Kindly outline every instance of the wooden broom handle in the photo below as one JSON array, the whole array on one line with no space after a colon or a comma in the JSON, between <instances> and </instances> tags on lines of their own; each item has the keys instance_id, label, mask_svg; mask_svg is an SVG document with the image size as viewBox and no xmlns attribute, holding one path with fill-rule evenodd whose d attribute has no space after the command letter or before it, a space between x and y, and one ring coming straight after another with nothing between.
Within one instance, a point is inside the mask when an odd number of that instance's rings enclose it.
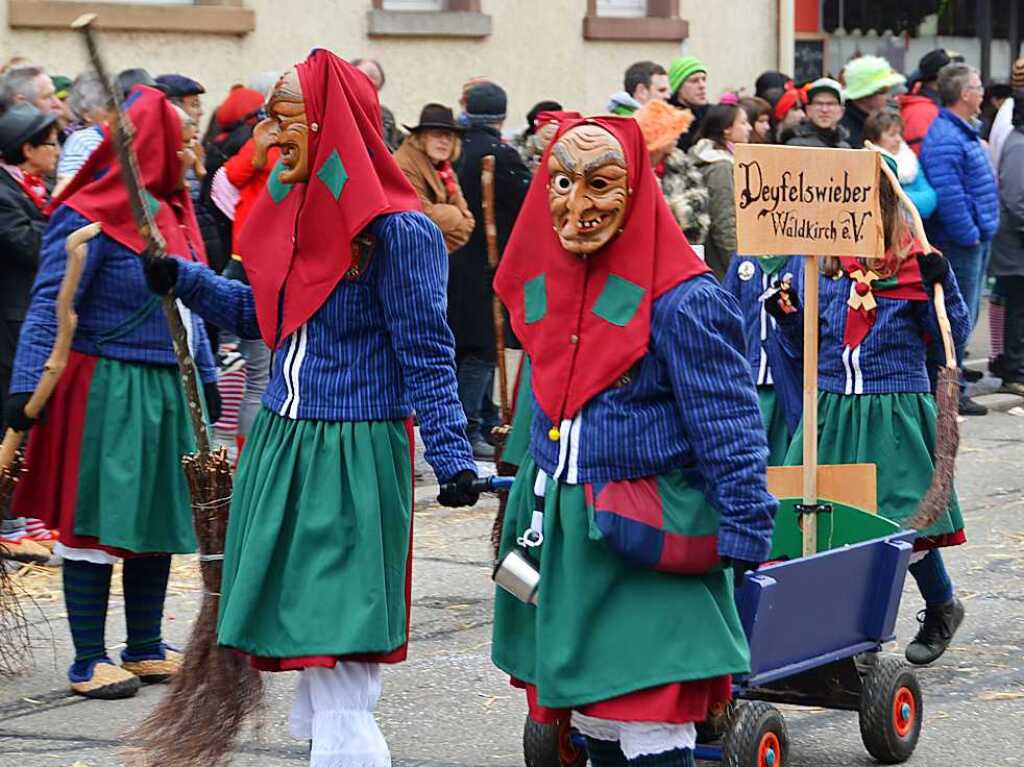
<instances>
[{"instance_id":1,"label":"wooden broom handle","mask_svg":"<svg viewBox=\"0 0 1024 767\"><path fill-rule=\"evenodd\" d=\"M957 365L951 327L946 310L944 289L941 283L934 283L933 288L933 300L938 322L942 337L947 367L956 369ZM904 191L896 175L883 159L880 164L883 171L892 187L905 207L909 210L913 224L915 236L923 246L928 253L932 251L919 211ZM864 145L866 149L881 152L880 148L869 141L865 141Z\"/></svg>"},{"instance_id":2,"label":"wooden broom handle","mask_svg":"<svg viewBox=\"0 0 1024 767\"><path fill-rule=\"evenodd\" d=\"M101 231L101 223L92 223L73 231L66 241L67 264L59 289L56 308L57 330L54 346L44 365L42 375L23 411L27 417L34 420L39 416L52 394L67 365L73 339L76 331L78 318L74 305L75 297L88 254L87 243ZM24 438L24 433L8 428L0 448L0 470L6 469L11 465Z\"/></svg>"},{"instance_id":3,"label":"wooden broom handle","mask_svg":"<svg viewBox=\"0 0 1024 767\"><path fill-rule=\"evenodd\" d=\"M486 154L481 161L482 206L489 268L495 271L498 267L500 259L497 238L496 214L494 202L494 190L495 156ZM511 419L508 386L508 377L505 357L504 312L500 299L495 293L492 297L492 312L494 325L499 386L500 411L503 424L509 424Z\"/></svg>"}]
</instances>

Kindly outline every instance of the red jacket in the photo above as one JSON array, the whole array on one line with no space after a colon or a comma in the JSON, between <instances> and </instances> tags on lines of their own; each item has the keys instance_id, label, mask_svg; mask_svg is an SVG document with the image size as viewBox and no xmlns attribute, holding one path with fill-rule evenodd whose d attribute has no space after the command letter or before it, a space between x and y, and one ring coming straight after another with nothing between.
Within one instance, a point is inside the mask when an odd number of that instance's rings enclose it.
<instances>
[{"instance_id":1,"label":"red jacket","mask_svg":"<svg viewBox=\"0 0 1024 767\"><path fill-rule=\"evenodd\" d=\"M919 86L915 93L905 94L899 98L899 106L904 125L904 138L915 154L920 156L923 141L928 131L939 112L939 104L928 95L922 94Z\"/></svg>"},{"instance_id":2,"label":"red jacket","mask_svg":"<svg viewBox=\"0 0 1024 767\"><path fill-rule=\"evenodd\" d=\"M249 213L260 192L265 186L270 173L280 156L280 148L272 147L268 150L266 164L261 170L252 166L255 153L255 142L251 137L234 156L224 163L225 173L228 179L239 191L239 197L235 210L232 238L232 256L238 259L238 250L239 237Z\"/></svg>"}]
</instances>

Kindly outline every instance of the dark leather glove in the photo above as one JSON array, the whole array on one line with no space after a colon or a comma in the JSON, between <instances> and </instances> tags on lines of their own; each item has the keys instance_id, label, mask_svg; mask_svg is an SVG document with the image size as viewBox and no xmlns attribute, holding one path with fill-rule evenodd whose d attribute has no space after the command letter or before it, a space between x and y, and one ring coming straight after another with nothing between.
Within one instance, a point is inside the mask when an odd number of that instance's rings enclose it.
<instances>
[{"instance_id":1,"label":"dark leather glove","mask_svg":"<svg viewBox=\"0 0 1024 767\"><path fill-rule=\"evenodd\" d=\"M454 507L473 506L478 500L480 493L474 489L473 484L477 477L474 471L464 470L447 482L442 483L437 500L440 505L448 507Z\"/></svg>"},{"instance_id":2,"label":"dark leather glove","mask_svg":"<svg viewBox=\"0 0 1024 767\"><path fill-rule=\"evenodd\" d=\"M763 301L766 312L778 321L797 313L802 308L796 292L789 282L778 283L764 296Z\"/></svg>"},{"instance_id":3,"label":"dark leather glove","mask_svg":"<svg viewBox=\"0 0 1024 767\"><path fill-rule=\"evenodd\" d=\"M943 255L935 251L925 254L918 254L917 259L922 278L923 285L928 286L944 282L949 273L950 269L949 262Z\"/></svg>"},{"instance_id":4,"label":"dark leather glove","mask_svg":"<svg viewBox=\"0 0 1024 767\"><path fill-rule=\"evenodd\" d=\"M222 412L222 401L216 381L211 383L203 383L203 389L208 417L211 424L215 423L220 420Z\"/></svg>"},{"instance_id":5,"label":"dark leather glove","mask_svg":"<svg viewBox=\"0 0 1024 767\"><path fill-rule=\"evenodd\" d=\"M168 294L176 287L179 269L178 260L172 257L153 258L146 263L144 268L148 287L155 293L162 296Z\"/></svg>"},{"instance_id":6,"label":"dark leather glove","mask_svg":"<svg viewBox=\"0 0 1024 767\"><path fill-rule=\"evenodd\" d=\"M36 421L36 419L32 419L27 416L24 409L31 397L31 393L21 393L17 394L11 394L6 401L4 411L4 422L6 426L19 432L25 432L29 430Z\"/></svg>"},{"instance_id":7,"label":"dark leather glove","mask_svg":"<svg viewBox=\"0 0 1024 767\"><path fill-rule=\"evenodd\" d=\"M761 563L747 560L728 558L722 558L723 564L727 567L731 567L734 575L734 587L738 588L744 583L744 577L747 572L754 572L759 568Z\"/></svg>"}]
</instances>

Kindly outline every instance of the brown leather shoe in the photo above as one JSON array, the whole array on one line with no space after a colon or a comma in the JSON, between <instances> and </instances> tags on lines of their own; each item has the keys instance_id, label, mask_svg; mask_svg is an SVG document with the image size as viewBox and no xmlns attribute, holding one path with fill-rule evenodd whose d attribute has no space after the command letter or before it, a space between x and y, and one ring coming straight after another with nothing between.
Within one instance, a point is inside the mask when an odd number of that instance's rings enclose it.
<instances>
[{"instance_id":1,"label":"brown leather shoe","mask_svg":"<svg viewBox=\"0 0 1024 767\"><path fill-rule=\"evenodd\" d=\"M134 696L142 686L138 677L109 662L99 662L93 668L91 679L71 683L71 691L76 694L91 698L108 700L128 698Z\"/></svg>"},{"instance_id":2,"label":"brown leather shoe","mask_svg":"<svg viewBox=\"0 0 1024 767\"><path fill-rule=\"evenodd\" d=\"M183 654L170 649L164 649L164 659L155 658L137 661L125 661L122 657L122 668L139 678L144 684L153 684L165 682L180 671L183 660Z\"/></svg>"}]
</instances>

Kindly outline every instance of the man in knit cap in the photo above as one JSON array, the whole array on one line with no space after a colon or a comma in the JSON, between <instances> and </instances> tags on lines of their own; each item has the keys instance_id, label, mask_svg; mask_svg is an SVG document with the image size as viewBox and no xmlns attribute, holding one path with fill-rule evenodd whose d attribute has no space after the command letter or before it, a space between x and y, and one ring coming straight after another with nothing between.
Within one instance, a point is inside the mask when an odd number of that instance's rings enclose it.
<instances>
[{"instance_id":1,"label":"man in knit cap","mask_svg":"<svg viewBox=\"0 0 1024 767\"><path fill-rule=\"evenodd\" d=\"M677 57L671 62L669 70L669 83L672 95L669 102L679 107L689 109L693 114L695 119L688 129L679 139L678 146L685 151L695 142L703 119L709 108L707 93L707 68L703 62L693 56Z\"/></svg>"},{"instance_id":2,"label":"man in knit cap","mask_svg":"<svg viewBox=\"0 0 1024 767\"><path fill-rule=\"evenodd\" d=\"M905 82L904 76L894 71L888 61L878 56L863 56L849 62L844 71L846 90L846 99L845 112L842 123L849 135L848 140L851 147L856 149L863 148L863 135L864 123L869 115L886 107L892 88Z\"/></svg>"},{"instance_id":3,"label":"man in knit cap","mask_svg":"<svg viewBox=\"0 0 1024 767\"><path fill-rule=\"evenodd\" d=\"M466 245L451 254L449 261L448 319L455 338L459 395L468 421L467 433L477 459L492 460L496 453L490 442L491 430L499 424L499 417L491 397L496 359L494 325L491 319L493 274L488 262L484 226L477 225ZM502 141L501 127L506 117L507 95L501 87L491 82L483 82L469 88L465 94L461 120L466 127L462 135L462 157L458 169L459 183L471 213L477 222L484 221L482 206L481 161L487 155L495 156L494 205L499 249L503 249L511 231L531 180L531 174L514 148Z\"/></svg>"},{"instance_id":4,"label":"man in knit cap","mask_svg":"<svg viewBox=\"0 0 1024 767\"><path fill-rule=\"evenodd\" d=\"M941 102L937 89L937 82L939 71L950 62L963 62L963 55L940 48L930 51L921 58L917 69L910 76L910 92L899 97L899 106L904 125L904 138L915 154L920 155L921 146L931 124L939 113Z\"/></svg>"}]
</instances>

